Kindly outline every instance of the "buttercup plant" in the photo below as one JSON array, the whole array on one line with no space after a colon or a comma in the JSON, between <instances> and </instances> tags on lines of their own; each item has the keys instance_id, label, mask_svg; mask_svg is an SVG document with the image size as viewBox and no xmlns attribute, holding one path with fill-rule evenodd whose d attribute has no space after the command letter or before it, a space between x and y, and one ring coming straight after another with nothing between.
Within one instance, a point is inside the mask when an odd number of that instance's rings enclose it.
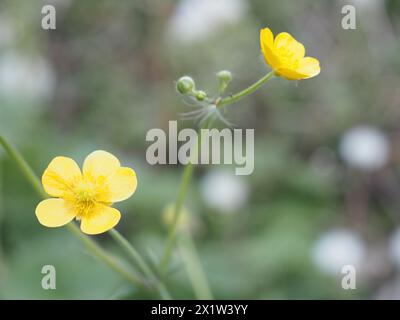
<instances>
[{"instance_id":1,"label":"buttercup plant","mask_svg":"<svg viewBox=\"0 0 400 320\"><path fill-rule=\"evenodd\" d=\"M193 79L186 76L180 78L177 83L177 90L185 97L189 97L193 103L199 107L199 110L184 114L184 116L198 120L200 128L211 127L217 118L229 126L231 125L222 115L221 110L230 105L251 94L274 76L278 76L290 80L299 80L311 78L317 76L320 72L320 65L317 59L309 57L304 57L305 53L305 49L303 45L293 38L289 33L285 32L279 33L274 40L272 32L269 28L265 28L260 31L260 44L261 52L267 64L273 69L263 77L245 89L235 94L224 97L223 96L232 79L232 75L230 71L224 70L216 73L219 80L218 95L213 98L206 98L203 102L192 98L196 96L196 87ZM161 272L165 272L171 257L177 231L177 227L189 183L193 170L193 163L189 162L185 167L180 187L174 208L174 222L170 227L168 240L167 240L163 258L160 265ZM183 86L187 90L180 90Z\"/></svg>"},{"instance_id":2,"label":"buttercup plant","mask_svg":"<svg viewBox=\"0 0 400 320\"><path fill-rule=\"evenodd\" d=\"M192 160L185 167L175 203L169 207L168 222L168 235L163 253L158 265L150 266L134 247L114 228L120 220L120 212L112 207L113 203L128 199L136 191L137 181L135 170L126 167L122 167L118 159L108 152L99 150L93 152L85 159L82 172L75 161L66 157L55 157L43 173L42 184L20 153L0 135L0 143L43 200L37 206L36 215L40 223L47 227L57 227L65 225L71 233L79 239L91 253L134 286L148 290L156 290L160 298L169 299L172 297L164 284L175 243L180 250L186 271L197 298L210 300L213 296L189 230L179 227L185 219L184 203L194 167ZM197 89L194 80L188 76L181 77L176 84L176 90L200 109L184 114L184 118L197 120L199 128L211 128L217 118L228 126L232 126L224 117L221 111L228 106L251 94L275 75L290 80L298 80L310 78L319 74L320 68L317 58L305 57L305 47L285 31L274 38L271 29L265 28L260 31L260 47L265 60L272 70L253 84L235 94L223 96L232 80L231 71L224 70L217 73L218 82L217 95L213 96L203 90ZM129 261L134 263L128 268L99 246L89 235L104 233L108 233L125 252ZM73 221L74 218L81 221L80 230ZM197 144L201 144L200 138ZM54 198L48 199L48 195Z\"/></svg>"},{"instance_id":3,"label":"buttercup plant","mask_svg":"<svg viewBox=\"0 0 400 320\"><path fill-rule=\"evenodd\" d=\"M171 299L171 295L143 257L135 249L119 232L108 225L110 228L107 232L125 252L129 261L133 261L133 267L128 268L112 255L106 251L91 238L83 233L73 222L65 223L68 230L98 259L135 287L145 290L156 290L162 299ZM48 196L42 187L40 181L18 150L7 141L4 137L0 135L0 144L8 154L38 194L45 202ZM75 172L64 168L60 170L60 166L53 167L54 163L49 165L49 171L45 171L43 180L49 193L54 194L55 190L61 186L65 186L65 178L68 177L68 173ZM112 155L104 151L96 151L86 158L89 162L88 167L91 174L95 173L106 172L104 168L107 167L107 162L98 162L98 156L105 156L114 163L114 169L118 170L119 161ZM45 218L41 221L52 222L56 221L60 214L57 210L53 211L46 210L46 205L44 205ZM136 178L132 177L133 172L129 173L131 184L135 180L134 184L127 188L114 189L114 191L124 191L126 196L136 188ZM67 161L67 166L77 167L76 163L71 159L62 157L60 162ZM75 171L76 175L78 179L69 181L80 181L79 176L80 171ZM73 207L70 207L72 220L74 218ZM61 176L55 174L57 171L64 179L56 179ZM49 172L52 181L48 184ZM138 266L140 270L132 269L132 268ZM58 157L56 161L56 163L60 161L60 157ZM36 213L42 210L36 208ZM52 213L57 218L51 217ZM47 199L50 200L58 200L56 199ZM63 209L62 213L66 213Z\"/></svg>"}]
</instances>

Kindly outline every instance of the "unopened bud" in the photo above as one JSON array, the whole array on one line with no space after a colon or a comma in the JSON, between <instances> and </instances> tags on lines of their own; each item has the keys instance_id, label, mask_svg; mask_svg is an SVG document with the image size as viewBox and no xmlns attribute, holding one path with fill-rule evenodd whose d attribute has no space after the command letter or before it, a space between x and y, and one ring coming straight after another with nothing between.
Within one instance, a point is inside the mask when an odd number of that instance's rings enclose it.
<instances>
[{"instance_id":1,"label":"unopened bud","mask_svg":"<svg viewBox=\"0 0 400 320\"><path fill-rule=\"evenodd\" d=\"M182 76L178 81L176 85L177 90L182 94L187 94L193 90L194 90L195 86L195 82L194 81L191 77L187 76Z\"/></svg>"},{"instance_id":2,"label":"unopened bud","mask_svg":"<svg viewBox=\"0 0 400 320\"><path fill-rule=\"evenodd\" d=\"M217 73L217 76L219 80L219 86L218 90L220 94L224 93L224 92L227 88L229 84L232 79L232 75L230 71L224 70Z\"/></svg>"},{"instance_id":3,"label":"unopened bud","mask_svg":"<svg viewBox=\"0 0 400 320\"><path fill-rule=\"evenodd\" d=\"M196 99L199 101L201 101L205 100L206 96L207 98L207 93L201 90L200 90L196 92Z\"/></svg>"},{"instance_id":4,"label":"unopened bud","mask_svg":"<svg viewBox=\"0 0 400 320\"><path fill-rule=\"evenodd\" d=\"M232 73L230 71L224 70L222 71L221 71L217 73L217 77L219 78L221 82L229 83L231 81L232 77Z\"/></svg>"}]
</instances>

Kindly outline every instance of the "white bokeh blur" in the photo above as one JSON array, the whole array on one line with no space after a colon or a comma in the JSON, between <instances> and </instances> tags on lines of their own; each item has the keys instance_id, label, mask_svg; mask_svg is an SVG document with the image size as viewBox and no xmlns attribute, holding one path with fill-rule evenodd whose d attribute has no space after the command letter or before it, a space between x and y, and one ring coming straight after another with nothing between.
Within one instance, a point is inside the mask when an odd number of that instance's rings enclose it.
<instances>
[{"instance_id":1,"label":"white bokeh blur","mask_svg":"<svg viewBox=\"0 0 400 320\"><path fill-rule=\"evenodd\" d=\"M315 265L321 272L333 275L339 275L344 265L353 265L357 270L361 267L366 251L365 245L358 234L350 230L342 229L333 229L321 235L312 248L312 258Z\"/></svg>"},{"instance_id":2,"label":"white bokeh blur","mask_svg":"<svg viewBox=\"0 0 400 320\"><path fill-rule=\"evenodd\" d=\"M235 175L233 172L222 170L213 170L205 175L202 180L200 185L202 197L207 206L222 213L232 213L242 208L248 199L249 193L249 187L244 177Z\"/></svg>"},{"instance_id":3,"label":"white bokeh blur","mask_svg":"<svg viewBox=\"0 0 400 320\"><path fill-rule=\"evenodd\" d=\"M10 98L14 98L38 101L41 102L50 98L54 92L55 82L55 75L49 63L43 57L24 54L15 50L11 50L0 55L0 95Z\"/></svg>"},{"instance_id":4,"label":"white bokeh blur","mask_svg":"<svg viewBox=\"0 0 400 320\"><path fill-rule=\"evenodd\" d=\"M167 31L167 35L172 37L179 42L184 43L190 43L204 40L209 36L216 33L220 29L227 25L237 24L243 18L247 11L247 3L243 0L180 0L168 24Z\"/></svg>"},{"instance_id":5,"label":"white bokeh blur","mask_svg":"<svg viewBox=\"0 0 400 320\"><path fill-rule=\"evenodd\" d=\"M339 151L342 158L350 167L368 171L378 170L386 164L389 156L389 143L383 132L376 128L369 126L358 126L351 129L345 133L340 142Z\"/></svg>"}]
</instances>

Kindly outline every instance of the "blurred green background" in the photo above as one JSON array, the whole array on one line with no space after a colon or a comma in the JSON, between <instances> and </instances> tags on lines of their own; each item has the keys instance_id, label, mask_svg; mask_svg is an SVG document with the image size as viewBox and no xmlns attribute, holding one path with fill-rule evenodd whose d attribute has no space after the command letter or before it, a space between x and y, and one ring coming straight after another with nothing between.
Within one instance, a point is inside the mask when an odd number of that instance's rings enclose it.
<instances>
[{"instance_id":1,"label":"blurred green background","mask_svg":"<svg viewBox=\"0 0 400 320\"><path fill-rule=\"evenodd\" d=\"M194 226L192 231L215 298L224 299L317 299L400 298L400 147L400 2L395 0L321 1L209 0L84 1L72 0L0 0L0 132L17 146L39 176L53 157L62 154L80 162L93 150L104 149L118 156L123 164L135 168L140 186L133 197L117 206L124 215L117 228L148 258L161 256L166 233L162 218L163 207L175 199L182 171L179 165L150 166L146 161L146 132L153 128L168 129L168 120L178 120L180 113L191 110L175 91L175 80L186 73L195 78L197 86L211 92L216 88L216 71L229 69L235 77L227 93L233 93L249 85L268 72L259 50L259 29L269 26L275 34L286 30L306 46L307 54L320 60L322 70L318 78L297 82L274 79L250 97L230 107L227 116L238 128L255 128L255 170L251 176L235 176L233 167L215 166L197 166L186 203ZM34 211L39 199L12 161L0 149L0 298L75 299L154 298L129 286L118 276L90 256L64 228L46 229L37 222ZM166 281L175 298L195 298L179 256L174 255L174 273ZM357 290L344 290L341 286L341 267L346 264L355 265L357 272ZM57 274L57 290L42 290L41 267L54 264ZM343 30L341 9L344 4L354 4L357 13L356 30ZM55 5L57 30L43 30L41 9L44 4ZM94 238L115 254L120 253L106 234ZM195 126L190 122L181 122L181 126Z\"/></svg>"}]
</instances>

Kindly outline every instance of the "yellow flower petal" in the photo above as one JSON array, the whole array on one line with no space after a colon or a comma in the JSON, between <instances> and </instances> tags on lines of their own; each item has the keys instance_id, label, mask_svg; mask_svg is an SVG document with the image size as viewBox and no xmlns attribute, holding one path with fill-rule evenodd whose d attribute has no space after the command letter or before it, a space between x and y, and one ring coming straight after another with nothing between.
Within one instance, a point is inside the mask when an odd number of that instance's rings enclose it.
<instances>
[{"instance_id":1,"label":"yellow flower petal","mask_svg":"<svg viewBox=\"0 0 400 320\"><path fill-rule=\"evenodd\" d=\"M38 219L41 224L47 227L57 227L62 226L68 223L73 220L76 215L67 205L65 201L61 199L48 199L41 201L37 206L35 212Z\"/></svg>"},{"instance_id":2,"label":"yellow flower petal","mask_svg":"<svg viewBox=\"0 0 400 320\"><path fill-rule=\"evenodd\" d=\"M314 77L320 73L320 67L319 62L317 59L310 57L306 57L301 60L299 68L296 69L297 72L307 76L304 78L307 78Z\"/></svg>"},{"instance_id":3,"label":"yellow flower petal","mask_svg":"<svg viewBox=\"0 0 400 320\"><path fill-rule=\"evenodd\" d=\"M102 193L97 197L97 201L106 202L116 202L125 200L129 198L135 192L137 185L137 180L135 171L133 169L126 167L120 167L113 175L106 179L104 188L106 189L106 192Z\"/></svg>"},{"instance_id":4,"label":"yellow flower petal","mask_svg":"<svg viewBox=\"0 0 400 320\"><path fill-rule=\"evenodd\" d=\"M293 38L290 34L286 32L282 32L277 35L274 42L274 47L280 57L292 60L298 60L303 58L305 54L305 49L303 45Z\"/></svg>"},{"instance_id":5,"label":"yellow flower petal","mask_svg":"<svg viewBox=\"0 0 400 320\"><path fill-rule=\"evenodd\" d=\"M260 39L261 47L265 46L272 47L274 42L274 37L272 32L269 28L265 28L260 31Z\"/></svg>"},{"instance_id":6,"label":"yellow flower petal","mask_svg":"<svg viewBox=\"0 0 400 320\"><path fill-rule=\"evenodd\" d=\"M102 150L97 150L88 155L85 160L83 166L83 173L85 177L94 177L92 178L106 177L114 174L117 169L120 168L120 163L118 159L112 154Z\"/></svg>"},{"instance_id":7,"label":"yellow flower petal","mask_svg":"<svg viewBox=\"0 0 400 320\"><path fill-rule=\"evenodd\" d=\"M263 28L260 33L260 46L266 63L270 65L277 75L290 80L297 80L310 78L315 76L320 73L319 61L317 59L309 57L305 57L305 49L303 45L286 32L279 33L275 38L269 28Z\"/></svg>"},{"instance_id":8,"label":"yellow flower petal","mask_svg":"<svg viewBox=\"0 0 400 320\"><path fill-rule=\"evenodd\" d=\"M96 207L95 211L91 214L87 216L82 217L81 226L80 225L82 232L92 235L103 233L113 228L119 221L121 216L120 212L116 209L99 203Z\"/></svg>"},{"instance_id":9,"label":"yellow flower petal","mask_svg":"<svg viewBox=\"0 0 400 320\"><path fill-rule=\"evenodd\" d=\"M273 68L271 69L276 69L280 66L280 62L279 57L275 54L274 50L273 41L273 35L270 29L269 28L265 28L260 31L260 44L262 53L267 64L271 66Z\"/></svg>"},{"instance_id":10,"label":"yellow flower petal","mask_svg":"<svg viewBox=\"0 0 400 320\"><path fill-rule=\"evenodd\" d=\"M44 172L42 178L42 183L45 191L50 195L55 197L59 197L63 195L66 191L70 190L72 183L77 180L81 178L81 172L78 166L74 160L70 158L60 156L53 159L48 166Z\"/></svg>"},{"instance_id":11,"label":"yellow flower petal","mask_svg":"<svg viewBox=\"0 0 400 320\"><path fill-rule=\"evenodd\" d=\"M299 80L307 78L304 74L299 73L295 70L290 68L284 68L282 67L277 70L276 69L276 74L288 80Z\"/></svg>"},{"instance_id":12,"label":"yellow flower petal","mask_svg":"<svg viewBox=\"0 0 400 320\"><path fill-rule=\"evenodd\" d=\"M289 80L296 80L307 79L315 76L320 73L320 69L319 62L316 58L307 57L302 59L298 67L296 68L286 68L282 67L277 70L276 71L278 75L283 77Z\"/></svg>"}]
</instances>

